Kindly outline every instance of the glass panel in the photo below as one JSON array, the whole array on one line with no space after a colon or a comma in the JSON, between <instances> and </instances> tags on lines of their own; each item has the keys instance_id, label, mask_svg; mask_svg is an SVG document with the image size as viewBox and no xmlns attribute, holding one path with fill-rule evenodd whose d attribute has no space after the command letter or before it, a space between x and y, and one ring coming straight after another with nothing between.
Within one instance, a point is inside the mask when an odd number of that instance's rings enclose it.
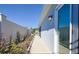
<instances>
[{"instance_id":1,"label":"glass panel","mask_svg":"<svg viewBox=\"0 0 79 59\"><path fill-rule=\"evenodd\" d=\"M62 9L59 9L58 14L58 27L59 33L59 37L60 41L59 39L61 45L67 48L69 48L69 29L70 17L70 5L65 5L60 8Z\"/></svg>"}]
</instances>

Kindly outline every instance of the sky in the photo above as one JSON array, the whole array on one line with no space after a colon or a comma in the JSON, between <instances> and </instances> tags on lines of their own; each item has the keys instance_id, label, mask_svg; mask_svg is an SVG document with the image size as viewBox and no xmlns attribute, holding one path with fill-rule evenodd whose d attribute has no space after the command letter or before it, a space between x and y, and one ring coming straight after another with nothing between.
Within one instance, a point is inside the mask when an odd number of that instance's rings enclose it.
<instances>
[{"instance_id":1,"label":"sky","mask_svg":"<svg viewBox=\"0 0 79 59\"><path fill-rule=\"evenodd\" d=\"M34 28L37 28L38 26L39 21L41 16L42 8L43 10L43 5L41 4L0 4L0 12L7 16L7 20L9 20L17 24L21 25L25 27L32 28L30 27Z\"/></svg>"}]
</instances>

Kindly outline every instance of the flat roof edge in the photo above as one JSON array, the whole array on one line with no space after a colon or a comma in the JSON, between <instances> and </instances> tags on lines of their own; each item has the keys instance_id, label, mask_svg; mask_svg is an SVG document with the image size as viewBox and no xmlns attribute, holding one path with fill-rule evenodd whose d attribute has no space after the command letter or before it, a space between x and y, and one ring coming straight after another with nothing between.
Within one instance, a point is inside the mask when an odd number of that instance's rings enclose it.
<instances>
[{"instance_id":1,"label":"flat roof edge","mask_svg":"<svg viewBox=\"0 0 79 59\"><path fill-rule=\"evenodd\" d=\"M38 25L40 28L41 25L45 19L44 19L49 11L50 7L51 9L52 4L49 4L45 5L43 10L42 13L41 18Z\"/></svg>"}]
</instances>

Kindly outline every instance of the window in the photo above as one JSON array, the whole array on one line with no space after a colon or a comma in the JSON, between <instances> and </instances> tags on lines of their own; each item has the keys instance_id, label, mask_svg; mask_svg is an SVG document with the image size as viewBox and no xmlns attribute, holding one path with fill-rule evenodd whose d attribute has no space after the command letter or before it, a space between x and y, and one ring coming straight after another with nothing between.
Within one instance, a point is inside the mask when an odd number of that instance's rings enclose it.
<instances>
[{"instance_id":1,"label":"window","mask_svg":"<svg viewBox=\"0 0 79 59\"><path fill-rule=\"evenodd\" d=\"M65 46L63 47L69 48L69 29L70 17L70 5L67 4L66 6L66 4L62 6L58 11L58 24L59 36L60 45Z\"/></svg>"}]
</instances>

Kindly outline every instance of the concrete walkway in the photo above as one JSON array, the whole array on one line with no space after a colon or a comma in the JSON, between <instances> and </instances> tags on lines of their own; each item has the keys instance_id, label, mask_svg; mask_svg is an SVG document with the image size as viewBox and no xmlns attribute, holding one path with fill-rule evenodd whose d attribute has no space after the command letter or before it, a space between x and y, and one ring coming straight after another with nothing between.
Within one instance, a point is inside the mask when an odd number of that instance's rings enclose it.
<instances>
[{"instance_id":1,"label":"concrete walkway","mask_svg":"<svg viewBox=\"0 0 79 59\"><path fill-rule=\"evenodd\" d=\"M52 53L51 49L50 51L46 44L40 37L37 33L34 38L34 40L30 51L31 55L33 52L33 54L38 53ZM69 53L69 49L68 49L61 45L59 45L59 53L57 54L68 54Z\"/></svg>"},{"instance_id":2,"label":"concrete walkway","mask_svg":"<svg viewBox=\"0 0 79 59\"><path fill-rule=\"evenodd\" d=\"M37 33L34 38L34 39L30 52L31 54L34 53L32 54L37 53L52 53L49 49L45 43L40 37Z\"/></svg>"},{"instance_id":3,"label":"concrete walkway","mask_svg":"<svg viewBox=\"0 0 79 59\"><path fill-rule=\"evenodd\" d=\"M59 53L62 54L68 54L69 53L69 49L68 49L61 45L59 45Z\"/></svg>"}]
</instances>

